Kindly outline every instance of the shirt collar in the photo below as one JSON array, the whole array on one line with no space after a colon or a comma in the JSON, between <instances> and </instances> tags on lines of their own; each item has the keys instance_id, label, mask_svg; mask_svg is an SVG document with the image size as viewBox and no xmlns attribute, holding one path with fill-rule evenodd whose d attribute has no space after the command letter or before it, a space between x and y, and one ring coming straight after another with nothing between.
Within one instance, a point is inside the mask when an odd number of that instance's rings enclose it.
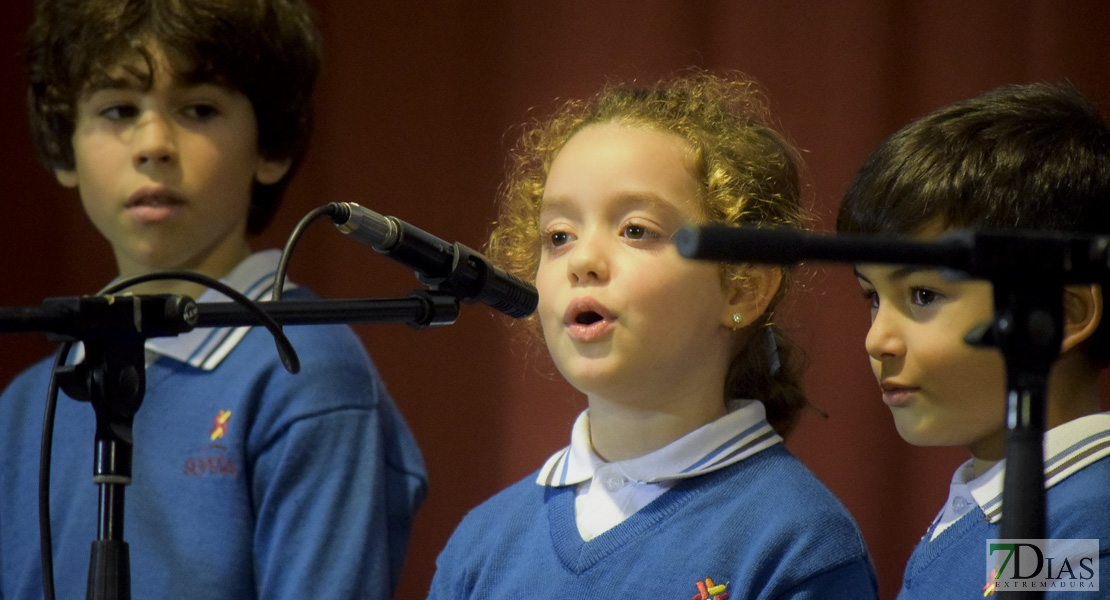
<instances>
[{"instance_id":1,"label":"shirt collar","mask_svg":"<svg viewBox=\"0 0 1110 600\"><path fill-rule=\"evenodd\" d=\"M172 337L152 338L145 343L146 351L206 370L214 370L247 333L251 327L200 328ZM273 287L273 281L281 255L280 250L272 249L255 253L246 258L225 277L220 280L253 301L268 299ZM197 299L197 303L230 302L229 298L222 293L209 288ZM292 289L297 286L287 283L284 289Z\"/></svg>"},{"instance_id":2,"label":"shirt collar","mask_svg":"<svg viewBox=\"0 0 1110 600\"><path fill-rule=\"evenodd\" d=\"M1110 455L1110 412L1090 415L1062 424L1046 432L1043 440L1045 488L1050 488L1091 463ZM977 478L966 482L972 496L991 522L1000 521L1002 514L1002 500L1004 460L998 463ZM960 478L966 479L969 470L966 462L956 473L953 482Z\"/></svg>"},{"instance_id":3,"label":"shirt collar","mask_svg":"<svg viewBox=\"0 0 1110 600\"><path fill-rule=\"evenodd\" d=\"M731 402L728 414L691 432L666 446L646 455L618 463L623 473L636 482L654 483L695 476L725 467L783 441L766 420L763 404L753 400ZM574 485L591 479L604 461L593 451L589 433L589 410L580 413L572 429L570 445L551 456L537 476L536 484L548 486L561 486Z\"/></svg>"}]
</instances>

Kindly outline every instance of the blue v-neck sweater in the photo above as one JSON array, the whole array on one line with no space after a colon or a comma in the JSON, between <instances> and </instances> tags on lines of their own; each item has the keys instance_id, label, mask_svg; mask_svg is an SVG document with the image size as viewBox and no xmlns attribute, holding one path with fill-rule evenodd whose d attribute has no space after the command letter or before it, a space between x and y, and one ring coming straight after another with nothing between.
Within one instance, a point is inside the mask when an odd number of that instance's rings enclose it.
<instances>
[{"instance_id":1,"label":"blue v-neck sweater","mask_svg":"<svg viewBox=\"0 0 1110 600\"><path fill-rule=\"evenodd\" d=\"M932 540L932 526L912 554L906 568L898 600L928 600L983 597L984 585L987 580L987 539L999 539L999 521L991 522L981 508L977 506ZM1102 580L1098 593L1063 587L1051 590L1047 597L1053 600L1106 598L1110 591L1110 511L1110 456L1088 466L1046 490L1047 534L1049 539L1099 539L1099 570Z\"/></svg>"},{"instance_id":2,"label":"blue v-neck sweater","mask_svg":"<svg viewBox=\"0 0 1110 600\"><path fill-rule=\"evenodd\" d=\"M534 474L488 500L465 517L438 559L430 599L644 598L685 600L692 597L741 599L780 599L866 600L877 596L875 575L859 530L840 502L780 444L718 471L682 481L636 514L587 543L580 538L575 521L575 486L547 487L536 485Z\"/></svg>"}]
</instances>

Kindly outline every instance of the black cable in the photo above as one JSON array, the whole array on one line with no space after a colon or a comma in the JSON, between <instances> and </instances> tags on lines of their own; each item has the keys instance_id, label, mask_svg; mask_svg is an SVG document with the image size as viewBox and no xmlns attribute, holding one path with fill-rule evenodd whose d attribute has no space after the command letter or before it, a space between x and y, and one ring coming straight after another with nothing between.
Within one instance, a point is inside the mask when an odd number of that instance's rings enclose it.
<instances>
[{"instance_id":1,"label":"black cable","mask_svg":"<svg viewBox=\"0 0 1110 600\"><path fill-rule=\"evenodd\" d=\"M44 596L44 600L54 600L55 595L53 575L52 540L50 517L50 480L53 432L58 394L57 369L63 366L74 342L64 342L59 350L51 374L44 413L42 438L40 448L39 491L39 510L40 548ZM97 295L111 294L132 286L152 280L183 280L199 283L222 293L241 305L258 318L274 337L277 351L286 370L295 375L300 370L299 357L278 323L252 300L228 285L204 275L187 271L161 271L122 279L102 289ZM287 243L287 248L291 251L292 245ZM280 289L275 280L275 290Z\"/></svg>"},{"instance_id":2,"label":"black cable","mask_svg":"<svg viewBox=\"0 0 1110 600\"><path fill-rule=\"evenodd\" d=\"M271 296L271 301L280 301L282 297L288 266L293 250L304 232L311 223L324 216L335 216L340 209L340 205L336 203L329 204L315 208L304 216L291 233L282 252L275 275Z\"/></svg>"},{"instance_id":3,"label":"black cable","mask_svg":"<svg viewBox=\"0 0 1110 600\"><path fill-rule=\"evenodd\" d=\"M241 305L258 318L262 325L266 327L274 337L278 353L286 370L294 374L300 371L299 358L282 330L281 326L252 300L228 285L204 275L188 271L161 271L135 276L121 280L103 289L98 295L111 294L128 287L149 281L169 279L184 280L202 284L222 293Z\"/></svg>"},{"instance_id":4,"label":"black cable","mask_svg":"<svg viewBox=\"0 0 1110 600\"><path fill-rule=\"evenodd\" d=\"M54 600L55 594L53 576L52 545L49 500L49 492L50 464L52 452L52 437L58 392L58 384L55 376L57 369L63 366L73 344L72 342L63 342L58 350L49 382L47 400L44 412L43 429L40 448L39 499L40 551L41 555L44 596L45 600Z\"/></svg>"}]
</instances>

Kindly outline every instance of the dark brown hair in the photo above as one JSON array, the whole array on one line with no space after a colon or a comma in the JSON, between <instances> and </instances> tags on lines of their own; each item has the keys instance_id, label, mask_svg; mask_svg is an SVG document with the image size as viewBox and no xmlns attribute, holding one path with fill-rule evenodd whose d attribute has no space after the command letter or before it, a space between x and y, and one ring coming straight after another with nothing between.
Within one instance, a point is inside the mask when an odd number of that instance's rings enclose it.
<instances>
[{"instance_id":1,"label":"dark brown hair","mask_svg":"<svg viewBox=\"0 0 1110 600\"><path fill-rule=\"evenodd\" d=\"M286 184L306 150L312 127L312 92L320 65L320 35L309 7L301 0L37 0L26 44L26 65L29 82L27 95L33 141L39 157L49 170L75 168L75 159L71 140L75 129L77 103L90 86L107 76L109 69L138 54L147 63L146 73L135 73L148 86L153 84L152 50L156 47L170 56L174 76L187 83L214 83L243 93L252 103L257 122L259 153L270 160L290 159L294 165L280 183L254 186L247 231L258 233L271 221Z\"/></svg>"},{"instance_id":2,"label":"dark brown hair","mask_svg":"<svg viewBox=\"0 0 1110 600\"><path fill-rule=\"evenodd\" d=\"M908 236L933 226L943 229L1035 230L1110 235L1110 128L1098 109L1070 84L1036 84L1002 86L972 99L951 104L905 126L882 143L865 162L851 184L838 211L837 230L842 232ZM1104 364L1110 361L1110 319L1105 319L1085 348L1092 360Z\"/></svg>"}]
</instances>

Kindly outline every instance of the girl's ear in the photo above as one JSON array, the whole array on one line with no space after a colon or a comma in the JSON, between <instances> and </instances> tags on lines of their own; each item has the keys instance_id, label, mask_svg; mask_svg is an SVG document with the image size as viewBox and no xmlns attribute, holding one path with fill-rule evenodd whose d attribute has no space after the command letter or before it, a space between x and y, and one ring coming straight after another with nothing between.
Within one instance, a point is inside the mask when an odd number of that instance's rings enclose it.
<instances>
[{"instance_id":1,"label":"girl's ear","mask_svg":"<svg viewBox=\"0 0 1110 600\"><path fill-rule=\"evenodd\" d=\"M783 274L780 267L773 265L745 265L739 268L741 276L728 282L728 301L719 321L727 328L736 329L758 321L760 316L765 312L781 286Z\"/></svg>"},{"instance_id":2,"label":"girl's ear","mask_svg":"<svg viewBox=\"0 0 1110 600\"><path fill-rule=\"evenodd\" d=\"M1061 353L1065 352L1078 345L1092 336L1100 324L1103 308L1103 299L1100 285L1077 285L1064 287L1063 308L1064 327Z\"/></svg>"}]
</instances>

